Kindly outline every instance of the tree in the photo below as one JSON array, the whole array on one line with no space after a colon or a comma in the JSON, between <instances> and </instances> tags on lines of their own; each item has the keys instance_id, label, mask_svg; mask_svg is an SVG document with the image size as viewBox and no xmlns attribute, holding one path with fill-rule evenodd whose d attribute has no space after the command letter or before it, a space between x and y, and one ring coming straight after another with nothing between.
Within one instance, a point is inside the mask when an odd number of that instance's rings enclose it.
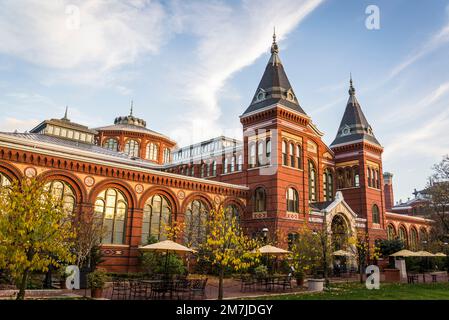
<instances>
[{"instance_id":1,"label":"tree","mask_svg":"<svg viewBox=\"0 0 449 320\"><path fill-rule=\"evenodd\" d=\"M47 190L43 181L35 179L25 179L21 181L14 181L11 185L0 190L0 269L4 268L9 272L19 287L18 300L24 299L29 276L32 272L46 272L49 266L59 267L65 263L71 263L76 259L71 251L71 243L75 236L72 223L72 217L68 216L61 201L56 201Z\"/></svg>"},{"instance_id":2,"label":"tree","mask_svg":"<svg viewBox=\"0 0 449 320\"><path fill-rule=\"evenodd\" d=\"M322 250L321 243L316 233L313 233L306 225L298 230L298 236L292 244L290 257L292 258L292 263L294 268L297 275L304 275L309 272L316 269L322 261Z\"/></svg>"},{"instance_id":3,"label":"tree","mask_svg":"<svg viewBox=\"0 0 449 320\"><path fill-rule=\"evenodd\" d=\"M258 246L258 242L244 235L236 217L232 215L232 210L225 210L221 207L217 210L213 210L209 213L209 217L206 223L207 232L205 242L200 245L199 255L198 259L207 262L217 269L219 274L219 287L218 300L223 299L223 282L225 270L241 271L249 268L259 262L260 254L255 250Z\"/></svg>"},{"instance_id":4,"label":"tree","mask_svg":"<svg viewBox=\"0 0 449 320\"><path fill-rule=\"evenodd\" d=\"M370 258L377 260L379 257L379 250L375 245L370 247L370 242L369 233L360 231L355 235L348 239L348 244L356 258L357 263L359 267L360 283L363 283L364 277L364 271L368 263Z\"/></svg>"}]
</instances>

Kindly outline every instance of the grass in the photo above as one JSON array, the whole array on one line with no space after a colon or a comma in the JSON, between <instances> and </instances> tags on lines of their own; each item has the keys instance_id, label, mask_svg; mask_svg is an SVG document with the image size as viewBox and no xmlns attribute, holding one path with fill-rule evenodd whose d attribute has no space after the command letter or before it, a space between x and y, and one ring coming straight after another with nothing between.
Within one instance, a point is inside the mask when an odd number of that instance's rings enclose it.
<instances>
[{"instance_id":1,"label":"grass","mask_svg":"<svg viewBox=\"0 0 449 320\"><path fill-rule=\"evenodd\" d=\"M356 283L345 283L343 284L332 284L330 290L318 293L307 293L273 296L261 297L256 299L279 300L449 300L449 283L421 284L381 284L380 290L368 290L364 284Z\"/></svg>"}]
</instances>

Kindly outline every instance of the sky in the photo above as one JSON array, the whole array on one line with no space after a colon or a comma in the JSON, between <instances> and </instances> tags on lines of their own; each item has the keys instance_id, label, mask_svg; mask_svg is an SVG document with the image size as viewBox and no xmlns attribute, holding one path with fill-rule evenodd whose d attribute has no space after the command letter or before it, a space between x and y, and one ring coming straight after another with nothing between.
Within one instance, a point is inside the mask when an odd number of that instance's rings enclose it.
<instances>
[{"instance_id":1,"label":"sky","mask_svg":"<svg viewBox=\"0 0 449 320\"><path fill-rule=\"evenodd\" d=\"M0 131L28 131L42 120L62 117L68 105L70 120L93 127L112 124L116 116L127 115L133 100L134 115L146 120L149 128L169 136L181 146L223 134L241 139L242 131L239 117L250 103L268 60L273 30L275 26L282 61L300 104L320 130L325 133L324 140L329 145L335 137L348 97L348 80L351 72L359 102L377 138L384 147L383 169L393 173L395 199L407 200L414 188L423 188L432 172L432 165L440 161L449 151L449 1L387 0L260 0L224 1L170 0L48 0L0 0Z\"/></svg>"}]
</instances>

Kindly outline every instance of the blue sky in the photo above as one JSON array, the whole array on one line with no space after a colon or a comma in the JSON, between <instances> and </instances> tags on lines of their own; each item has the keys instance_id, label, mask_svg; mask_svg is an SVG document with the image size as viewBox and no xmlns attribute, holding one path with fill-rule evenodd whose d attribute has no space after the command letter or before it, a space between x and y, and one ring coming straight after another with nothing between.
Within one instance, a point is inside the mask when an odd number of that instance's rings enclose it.
<instances>
[{"instance_id":1,"label":"blue sky","mask_svg":"<svg viewBox=\"0 0 449 320\"><path fill-rule=\"evenodd\" d=\"M410 198L412 190L425 185L433 164L449 153L449 2L441 0L423 1L399 0L367 1L307 0L221 1L159 1L135 0L125 1L89 0L22 1L0 0L0 131L28 130L43 119L62 116L67 104L71 120L94 127L112 123L116 116L129 114L130 101L134 100L134 114L147 120L148 127L170 136L182 145L221 134L240 138L241 128L238 118L250 102L268 60L273 26L276 26L281 59L302 107L325 134L324 139L328 144L333 140L346 104L349 73L352 72L358 98L375 134L384 147L384 170L393 173L396 200ZM380 30L368 30L365 25L367 5L377 5L380 13Z\"/></svg>"}]
</instances>

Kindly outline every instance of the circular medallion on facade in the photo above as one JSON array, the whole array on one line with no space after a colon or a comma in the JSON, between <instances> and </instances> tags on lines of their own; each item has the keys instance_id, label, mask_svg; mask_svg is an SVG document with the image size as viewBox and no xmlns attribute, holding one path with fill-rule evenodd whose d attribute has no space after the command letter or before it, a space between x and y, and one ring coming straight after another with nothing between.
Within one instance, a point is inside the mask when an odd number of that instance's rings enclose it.
<instances>
[{"instance_id":1,"label":"circular medallion on facade","mask_svg":"<svg viewBox=\"0 0 449 320\"><path fill-rule=\"evenodd\" d=\"M185 198L185 192L181 190L181 192L180 190L177 194L178 198L182 200L183 199Z\"/></svg>"},{"instance_id":2,"label":"circular medallion on facade","mask_svg":"<svg viewBox=\"0 0 449 320\"><path fill-rule=\"evenodd\" d=\"M36 176L37 175L37 171L36 170L34 167L27 167L24 171L26 177L31 178Z\"/></svg>"},{"instance_id":3,"label":"circular medallion on facade","mask_svg":"<svg viewBox=\"0 0 449 320\"><path fill-rule=\"evenodd\" d=\"M139 184L138 183L135 187L135 191L139 194L141 194L144 190L144 189L143 185Z\"/></svg>"},{"instance_id":4,"label":"circular medallion on facade","mask_svg":"<svg viewBox=\"0 0 449 320\"><path fill-rule=\"evenodd\" d=\"M220 197L216 196L215 196L214 200L217 205L218 205L222 202L221 201Z\"/></svg>"},{"instance_id":5,"label":"circular medallion on facade","mask_svg":"<svg viewBox=\"0 0 449 320\"><path fill-rule=\"evenodd\" d=\"M86 178L85 176L84 182L86 186L90 187L94 185L95 183L95 179L93 177L89 176L87 176Z\"/></svg>"}]
</instances>

